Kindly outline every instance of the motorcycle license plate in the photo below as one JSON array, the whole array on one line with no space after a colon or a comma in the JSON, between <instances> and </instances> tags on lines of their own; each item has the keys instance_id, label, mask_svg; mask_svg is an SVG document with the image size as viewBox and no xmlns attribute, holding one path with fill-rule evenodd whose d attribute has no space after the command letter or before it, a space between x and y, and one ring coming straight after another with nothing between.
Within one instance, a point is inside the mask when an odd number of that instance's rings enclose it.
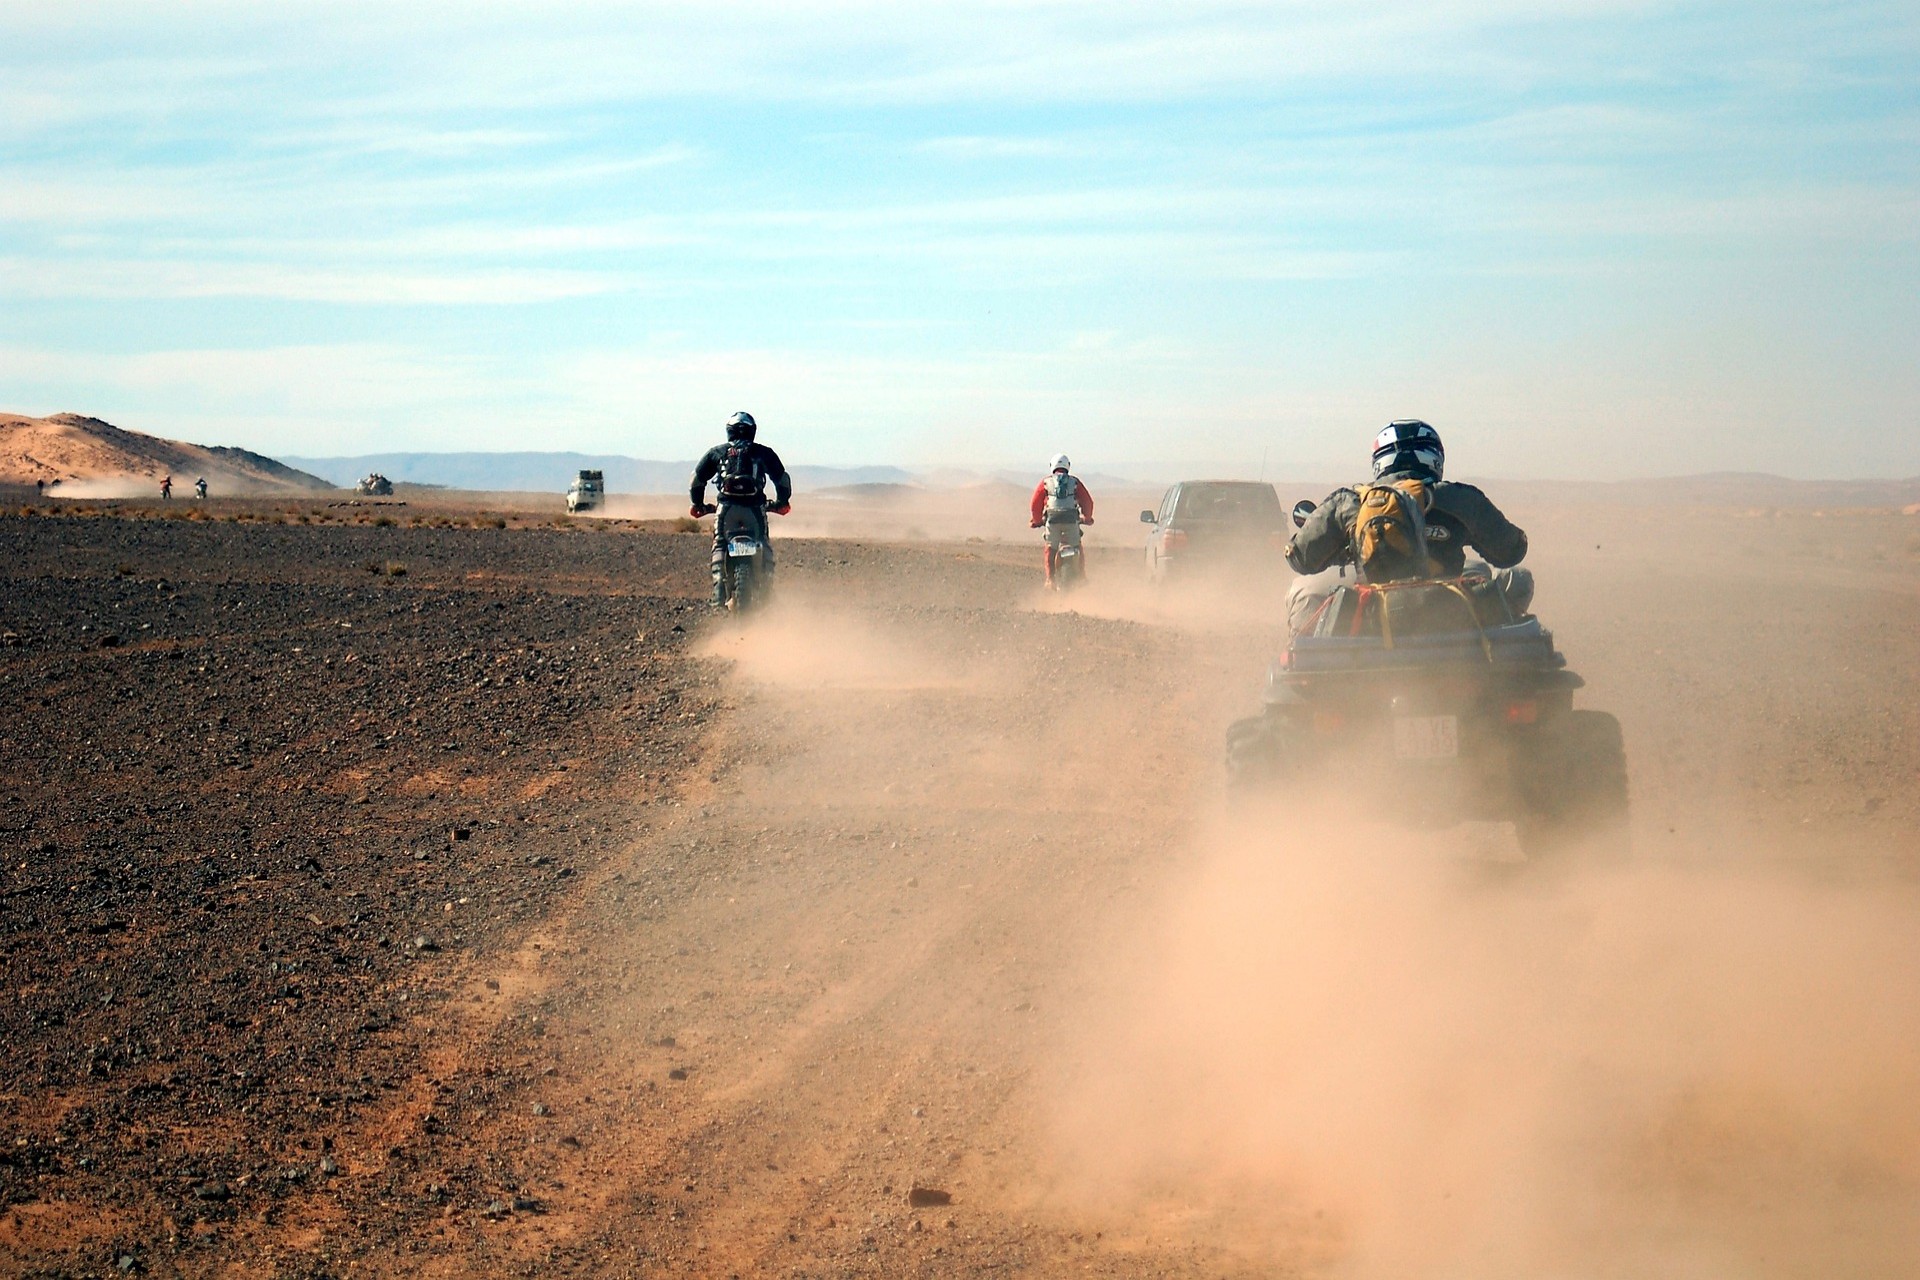
<instances>
[{"instance_id":1,"label":"motorcycle license plate","mask_svg":"<svg viewBox=\"0 0 1920 1280\"><path fill-rule=\"evenodd\" d=\"M746 557L756 555L760 548L756 540L746 537L735 537L728 542L728 555L736 557Z\"/></svg>"},{"instance_id":2,"label":"motorcycle license plate","mask_svg":"<svg viewBox=\"0 0 1920 1280\"><path fill-rule=\"evenodd\" d=\"M1399 718L1394 719L1394 729L1396 753L1399 757L1419 759L1448 758L1458 757L1458 720L1456 715Z\"/></svg>"},{"instance_id":3,"label":"motorcycle license plate","mask_svg":"<svg viewBox=\"0 0 1920 1280\"><path fill-rule=\"evenodd\" d=\"M1063 557L1070 557L1079 555L1079 550L1077 547L1067 546L1060 549L1060 555Z\"/></svg>"}]
</instances>

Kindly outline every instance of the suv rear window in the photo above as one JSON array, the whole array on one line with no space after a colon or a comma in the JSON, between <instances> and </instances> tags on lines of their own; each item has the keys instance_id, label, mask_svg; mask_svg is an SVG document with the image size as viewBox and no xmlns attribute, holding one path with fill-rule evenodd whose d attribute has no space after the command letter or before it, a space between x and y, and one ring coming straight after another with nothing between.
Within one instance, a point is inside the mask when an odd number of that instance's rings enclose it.
<instances>
[{"instance_id":1,"label":"suv rear window","mask_svg":"<svg viewBox=\"0 0 1920 1280\"><path fill-rule=\"evenodd\" d=\"M1175 520L1229 523L1252 527L1277 527L1283 522L1277 493L1271 485L1248 482L1214 482L1182 485L1175 513Z\"/></svg>"}]
</instances>

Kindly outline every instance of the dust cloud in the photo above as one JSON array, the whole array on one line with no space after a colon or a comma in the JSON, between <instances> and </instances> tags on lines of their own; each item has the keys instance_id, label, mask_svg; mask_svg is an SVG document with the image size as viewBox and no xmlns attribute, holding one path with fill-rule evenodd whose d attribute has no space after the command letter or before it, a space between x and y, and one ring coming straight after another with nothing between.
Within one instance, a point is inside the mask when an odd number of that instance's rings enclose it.
<instances>
[{"instance_id":1,"label":"dust cloud","mask_svg":"<svg viewBox=\"0 0 1920 1280\"><path fill-rule=\"evenodd\" d=\"M1523 868L1467 858L1415 833L1336 820L1332 812L1221 819L1198 839L1198 870L1074 1036L1058 1105L1062 1211L1102 1217L1118 1232L1197 1241L1335 1276L1584 1277L1885 1276L1910 1272L1920 1253L1920 892L1911 884L1819 883L1776 859L1760 867Z\"/></svg>"},{"instance_id":2,"label":"dust cloud","mask_svg":"<svg viewBox=\"0 0 1920 1280\"><path fill-rule=\"evenodd\" d=\"M747 683L813 691L863 691L962 690L986 679L978 666L881 628L871 620L783 587L781 595L749 620L712 628L695 649L700 656L731 661L734 674Z\"/></svg>"}]
</instances>

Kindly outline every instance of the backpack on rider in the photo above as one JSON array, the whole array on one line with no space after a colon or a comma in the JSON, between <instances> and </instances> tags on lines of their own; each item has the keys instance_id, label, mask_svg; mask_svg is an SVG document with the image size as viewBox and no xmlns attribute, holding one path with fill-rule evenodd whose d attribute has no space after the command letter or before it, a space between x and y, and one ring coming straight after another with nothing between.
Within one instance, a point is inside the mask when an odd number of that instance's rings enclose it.
<instances>
[{"instance_id":1,"label":"backpack on rider","mask_svg":"<svg viewBox=\"0 0 1920 1280\"><path fill-rule=\"evenodd\" d=\"M716 477L717 487L722 496L738 501L758 500L763 497L765 479L762 466L752 442L747 440L729 440Z\"/></svg>"},{"instance_id":2,"label":"backpack on rider","mask_svg":"<svg viewBox=\"0 0 1920 1280\"><path fill-rule=\"evenodd\" d=\"M1064 471L1058 471L1049 476L1045 482L1046 492L1043 513L1045 521L1050 525L1071 525L1077 528L1081 519L1078 496L1079 482L1070 474Z\"/></svg>"},{"instance_id":3,"label":"backpack on rider","mask_svg":"<svg viewBox=\"0 0 1920 1280\"><path fill-rule=\"evenodd\" d=\"M1438 569L1428 550L1425 519L1433 498L1433 486L1423 479L1400 477L1387 482L1358 486L1360 502L1351 539L1355 557L1367 580L1376 583L1431 577Z\"/></svg>"}]
</instances>

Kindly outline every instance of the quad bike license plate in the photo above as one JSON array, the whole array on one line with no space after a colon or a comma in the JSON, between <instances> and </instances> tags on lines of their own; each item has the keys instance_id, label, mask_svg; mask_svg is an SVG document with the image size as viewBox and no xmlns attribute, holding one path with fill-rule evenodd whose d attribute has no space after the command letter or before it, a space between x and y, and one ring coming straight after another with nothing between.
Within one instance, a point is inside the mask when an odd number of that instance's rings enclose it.
<instances>
[{"instance_id":1,"label":"quad bike license plate","mask_svg":"<svg viewBox=\"0 0 1920 1280\"><path fill-rule=\"evenodd\" d=\"M1450 758L1458 757L1458 717L1451 715L1418 717L1399 717L1394 720L1395 749L1398 757L1419 759Z\"/></svg>"}]
</instances>

